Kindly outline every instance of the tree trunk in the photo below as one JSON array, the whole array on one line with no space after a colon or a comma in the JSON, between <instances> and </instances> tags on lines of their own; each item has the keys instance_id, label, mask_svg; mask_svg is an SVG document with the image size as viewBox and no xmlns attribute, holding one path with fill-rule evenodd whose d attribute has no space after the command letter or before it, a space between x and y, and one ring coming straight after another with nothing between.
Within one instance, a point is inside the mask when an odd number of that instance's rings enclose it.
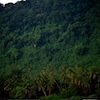
<instances>
[{"instance_id":1,"label":"tree trunk","mask_svg":"<svg viewBox=\"0 0 100 100\"><path fill-rule=\"evenodd\" d=\"M47 96L47 95L46 91L44 87L42 87L42 91L45 96Z\"/></svg>"}]
</instances>

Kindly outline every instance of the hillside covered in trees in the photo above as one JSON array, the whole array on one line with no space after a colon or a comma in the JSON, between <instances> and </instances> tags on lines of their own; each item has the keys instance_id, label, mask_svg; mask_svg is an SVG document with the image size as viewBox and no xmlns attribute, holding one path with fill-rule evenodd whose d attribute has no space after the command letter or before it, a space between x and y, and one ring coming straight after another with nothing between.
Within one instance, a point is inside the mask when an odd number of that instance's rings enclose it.
<instances>
[{"instance_id":1,"label":"hillside covered in trees","mask_svg":"<svg viewBox=\"0 0 100 100\"><path fill-rule=\"evenodd\" d=\"M56 88L60 91L65 91L65 92L61 93L63 99L66 93L66 90L68 90L69 95L72 95L74 92L79 95L79 90L83 91L81 95L86 95L94 94L98 95L100 87L98 81L100 81L100 51L100 0L27 0L25 1L21 1L14 4L13 3L9 3L5 5L0 4L0 81L2 81L0 84L2 84L0 88L3 91L10 91L9 97L14 98L25 98L28 94L28 99L33 97L38 98L37 95L29 95L32 93L26 94L28 93L26 88L29 86L32 89L32 84L34 84L36 89L39 87L38 93L40 97L44 95L46 96L53 93L53 97L57 97L55 93L57 93ZM61 68L64 69L65 73L63 72L65 75L61 78L62 80L58 79L62 76L59 75ZM79 68L78 73L75 66L84 66ZM41 72L47 66L46 72ZM45 84L45 76L48 80ZM73 86L75 90L70 91ZM49 73L55 75L51 77ZM83 79L85 74L87 79ZM5 88L6 84L10 85ZM81 76L82 69L84 70ZM75 77L76 81L72 79ZM94 85L93 90L91 87ZM48 66L51 66L49 70ZM94 68L90 67L94 65ZM95 70L96 67L99 70ZM42 73L43 75L38 76ZM24 83L24 78L25 80L26 83ZM25 91L23 90L23 86L25 90ZM30 92L33 90L28 90ZM53 68L53 71L50 70ZM90 68L90 72L88 72ZM68 96L69 98L72 96ZM48 75L45 74L48 73ZM68 85L71 84L71 88L70 85ZM54 74L53 73L54 70ZM39 76L39 80L38 79Z\"/></svg>"}]
</instances>

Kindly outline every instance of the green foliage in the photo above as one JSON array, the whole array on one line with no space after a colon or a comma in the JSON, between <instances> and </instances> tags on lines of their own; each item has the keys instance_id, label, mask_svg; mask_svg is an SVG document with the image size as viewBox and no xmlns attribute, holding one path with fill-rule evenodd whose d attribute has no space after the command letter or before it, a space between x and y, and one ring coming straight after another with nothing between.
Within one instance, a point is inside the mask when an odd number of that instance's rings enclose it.
<instances>
[{"instance_id":1,"label":"green foliage","mask_svg":"<svg viewBox=\"0 0 100 100\"><path fill-rule=\"evenodd\" d=\"M81 93L80 91L84 91L80 95L89 95L93 94L93 89L98 96L99 94L100 86L94 82L94 77L100 77L100 68L99 70L100 64L100 25L100 5L99 0L69 0L28 0L24 1L20 1L15 4L9 3L4 6L0 3L0 76L8 77L4 84L5 87L7 84L6 90L15 98L23 98L28 95L28 98L35 97L38 95L34 95L37 91L42 93L39 97L43 95L43 93L48 96L47 98L50 99L54 97L55 99L59 97L58 94L51 95L50 98L48 95L52 94L55 87L59 87L58 92L68 91L67 92L61 93L62 97L70 97L74 94ZM33 95L31 90L33 83L38 88ZM51 65L56 70L54 71L50 68L43 70L44 67ZM87 69L88 66L98 66L93 68ZM25 84L22 80L22 76L25 76ZM71 98L79 99L80 97L76 96ZM62 66L62 70L58 71L58 68ZM27 95L22 93L28 90ZM91 88L89 87L93 87L91 91L86 88ZM76 68L67 67L71 65ZM77 67L74 66L81 65L85 68L79 66ZM71 88L75 85L75 89ZM55 75L55 72L58 72L57 75ZM37 78L36 80L33 78ZM38 82L35 81L38 80ZM24 86L27 85L27 87Z\"/></svg>"},{"instance_id":2,"label":"green foliage","mask_svg":"<svg viewBox=\"0 0 100 100\"><path fill-rule=\"evenodd\" d=\"M51 94L53 95L49 95L48 97L41 97L40 100L58 100L59 98L60 97L56 94Z\"/></svg>"},{"instance_id":3,"label":"green foliage","mask_svg":"<svg viewBox=\"0 0 100 100\"><path fill-rule=\"evenodd\" d=\"M73 96L72 95L71 100L81 100L83 98L80 96Z\"/></svg>"},{"instance_id":4,"label":"green foliage","mask_svg":"<svg viewBox=\"0 0 100 100\"><path fill-rule=\"evenodd\" d=\"M18 86L14 88L11 93L11 97L14 98L21 99L25 97L25 95L23 91L23 87Z\"/></svg>"},{"instance_id":5,"label":"green foliage","mask_svg":"<svg viewBox=\"0 0 100 100\"><path fill-rule=\"evenodd\" d=\"M56 0L57 1L51 0L47 0L37 1L27 0L26 2L22 1L15 4L16 5L10 4L6 4L5 9L2 5L0 6L2 9L0 15L0 26L1 24L0 31L1 35L0 36L0 56L0 60L2 67L4 67L14 65L20 65L24 66L33 65L39 70L43 68L43 66L48 66L46 65L51 64L57 67L60 66L68 64L69 65L75 65L79 64L84 65L94 65L99 66L99 50L100 52L99 43L100 45L99 36L100 38L99 31L99 25L100 27L99 20L100 20L99 15L99 4L95 2L95 6L91 4L95 1L88 2L87 0L82 0L73 2L73 0L64 1Z\"/></svg>"},{"instance_id":6,"label":"green foliage","mask_svg":"<svg viewBox=\"0 0 100 100\"><path fill-rule=\"evenodd\" d=\"M77 91L76 87L74 85L70 85L68 89L66 90L61 91L60 96L61 99L64 98L62 99L71 98L72 96L76 96L78 94Z\"/></svg>"},{"instance_id":7,"label":"green foliage","mask_svg":"<svg viewBox=\"0 0 100 100\"><path fill-rule=\"evenodd\" d=\"M88 98L96 98L98 96L95 94L91 94L93 95L89 95Z\"/></svg>"}]
</instances>

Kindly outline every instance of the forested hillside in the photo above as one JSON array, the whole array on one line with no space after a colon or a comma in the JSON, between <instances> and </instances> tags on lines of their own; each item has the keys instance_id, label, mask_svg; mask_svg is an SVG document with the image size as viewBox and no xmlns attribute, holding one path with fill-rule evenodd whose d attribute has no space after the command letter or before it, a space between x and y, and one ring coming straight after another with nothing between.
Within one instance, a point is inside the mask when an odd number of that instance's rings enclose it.
<instances>
[{"instance_id":1,"label":"forested hillside","mask_svg":"<svg viewBox=\"0 0 100 100\"><path fill-rule=\"evenodd\" d=\"M21 1L14 4L10 3L5 5L0 4L0 99L3 98L23 99L24 98L31 99L36 98L34 99L53 100L71 98L71 100L80 100L84 97L100 97L100 1L98 0L27 0L25 1Z\"/></svg>"},{"instance_id":2,"label":"forested hillside","mask_svg":"<svg viewBox=\"0 0 100 100\"><path fill-rule=\"evenodd\" d=\"M68 65L74 65L74 66L79 64L81 65L92 66L99 66L100 62L100 9L100 5L99 0L46 0L28 0L24 1L18 2L15 4L9 3L4 6L0 3L0 68L3 71L10 69L10 67L19 66L24 68L28 66L31 66L35 68L33 69L39 70L45 66L51 65L57 67Z\"/></svg>"}]
</instances>

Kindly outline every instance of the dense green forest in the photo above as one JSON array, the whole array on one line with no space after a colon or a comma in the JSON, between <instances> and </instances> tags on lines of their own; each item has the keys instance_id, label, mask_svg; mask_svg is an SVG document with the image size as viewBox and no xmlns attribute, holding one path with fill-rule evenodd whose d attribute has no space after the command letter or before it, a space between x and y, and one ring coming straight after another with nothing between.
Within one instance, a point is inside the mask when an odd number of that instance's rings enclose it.
<instances>
[{"instance_id":1,"label":"dense green forest","mask_svg":"<svg viewBox=\"0 0 100 100\"><path fill-rule=\"evenodd\" d=\"M10 3L4 5L0 4L0 85L0 97L17 98L34 98L49 99L56 98L54 99L69 98L75 98L80 100L82 96L87 96L91 95L95 97L100 95L100 83L99 85L100 77L100 0L27 0L25 1L21 1L14 4ZM41 96L48 96L44 98Z\"/></svg>"}]
</instances>

